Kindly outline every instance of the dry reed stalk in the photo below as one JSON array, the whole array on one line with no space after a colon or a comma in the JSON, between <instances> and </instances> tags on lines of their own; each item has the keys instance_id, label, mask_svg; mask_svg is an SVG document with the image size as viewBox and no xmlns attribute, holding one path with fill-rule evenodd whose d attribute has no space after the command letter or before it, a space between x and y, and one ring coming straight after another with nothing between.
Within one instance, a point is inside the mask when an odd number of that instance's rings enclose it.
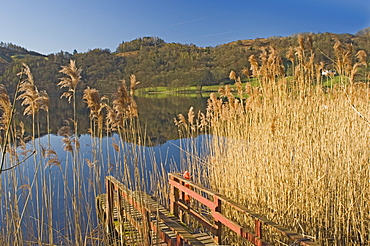
<instances>
[{"instance_id":1,"label":"dry reed stalk","mask_svg":"<svg viewBox=\"0 0 370 246\"><path fill-rule=\"evenodd\" d=\"M6 131L11 121L12 111L12 106L10 101L9 96L5 87L3 84L0 84L0 109L2 113L0 119L0 128L2 131Z\"/></svg>"},{"instance_id":2,"label":"dry reed stalk","mask_svg":"<svg viewBox=\"0 0 370 246\"><path fill-rule=\"evenodd\" d=\"M366 67L368 66L367 63L367 59L366 61L367 55L366 51L362 50L359 50L356 54L356 58L357 58L359 63L362 65Z\"/></svg>"},{"instance_id":3,"label":"dry reed stalk","mask_svg":"<svg viewBox=\"0 0 370 246\"><path fill-rule=\"evenodd\" d=\"M108 105L103 101L107 101L107 97L106 96L100 97L99 92L99 91L93 88L88 87L84 90L83 99L86 104L87 102L87 106L90 110L90 117L92 121L97 123L97 127L99 132L98 134L100 137L103 131L103 123L104 119L103 110ZM92 134L93 136L95 131L94 130Z\"/></svg>"},{"instance_id":4,"label":"dry reed stalk","mask_svg":"<svg viewBox=\"0 0 370 246\"><path fill-rule=\"evenodd\" d=\"M4 209L0 209L1 214L6 216L8 223L4 226L9 235L3 238L10 245L20 245L32 242L39 244L65 243L67 245L85 245L90 241L89 237L95 229L103 234L102 230L94 228L91 218L94 199L88 191L92 186L96 194L106 173L101 172L106 164L109 172L116 171L130 187L135 187L145 190L147 186L142 179L146 174L146 167L143 163L145 151L137 149L136 144L146 144L146 139L139 128L139 124L131 118L138 116L136 103L128 93L126 87L121 86L114 98L113 109L107 106L107 131L118 130L121 134L120 145L116 145L117 154L114 158L114 171L109 159L107 163L102 154L93 156L92 160L86 161L92 175L88 185L83 182L82 161L77 130L75 103L75 92L80 77L81 69L75 67L75 62L71 61L69 66L63 67L61 72L68 75L58 83L61 88L68 87L68 91L61 96L73 100L74 118L69 121L73 123L74 128L67 126L61 128L58 133L62 138L65 150L69 153L62 165L55 150L51 149L50 139L47 147L42 147L38 138L40 130L40 123L38 115L40 109L47 112L47 133L49 129L49 98L45 91L38 92L30 69L25 63L21 73L20 94L14 98L22 101L22 105L26 106L24 115L32 115L32 136L34 148L34 172L33 177L29 177L21 170L12 169L12 173L3 177L4 183L11 185L3 189L14 195L5 198ZM26 143L24 137L24 126L20 123L20 131L9 123L12 113L11 104L4 86L0 84L0 92L1 130L5 131L10 125L12 129L5 141L12 144L3 149L9 150L9 155L2 155L6 159L7 165L16 166L20 155L28 157L30 150L26 149ZM91 112L91 118L97 121L98 129L103 123L103 110L106 106L96 89L86 88L84 98ZM65 207L64 215L66 227L60 229L53 216L58 206ZM63 187L56 187L52 183L55 179L50 171L53 166L58 168L62 177ZM53 197L55 188L63 190L64 204L55 206ZM135 177L131 177L131 167L125 162L129 160L135 167ZM133 86L138 84L135 77L131 75L131 92L135 91ZM93 153L101 151L102 144L92 145ZM23 199L23 207L19 207L20 195ZM97 242L99 246L103 240L108 245L108 240L104 239ZM24 225L31 230L23 231ZM41 147L36 150L36 141ZM33 238L27 241L24 236ZM20 153L15 149L20 146ZM100 140L102 143L102 137L100 133Z\"/></svg>"},{"instance_id":5,"label":"dry reed stalk","mask_svg":"<svg viewBox=\"0 0 370 246\"><path fill-rule=\"evenodd\" d=\"M66 97L70 104L73 99L73 119L70 119L74 126L72 135L66 136L62 139L65 151L72 153L72 161L71 165L73 170L72 175L72 186L70 194L66 197L70 197L72 205L71 211L66 212L67 216L73 217L69 229L74 236L74 243L77 245L82 245L84 241L82 234L82 224L84 219L81 215L81 211L85 210L84 205L88 208L89 204L82 204L83 196L82 192L81 192L83 185L81 177L82 173L82 165L83 161L81 160L79 151L80 145L78 134L78 125L76 111L76 98L75 96L77 87L81 78L82 69L77 67L74 60L70 60L69 65L63 66L59 72L64 74L67 76L60 79L58 86L61 88L68 88L68 90L61 95L61 98ZM67 181L65 185L69 185ZM67 160L65 165L68 165Z\"/></svg>"},{"instance_id":6,"label":"dry reed stalk","mask_svg":"<svg viewBox=\"0 0 370 246\"><path fill-rule=\"evenodd\" d=\"M248 59L249 63L250 61L252 73L252 77L256 77L255 78L259 77L260 73L259 72L259 67L256 56L255 55L251 55Z\"/></svg>"},{"instance_id":7,"label":"dry reed stalk","mask_svg":"<svg viewBox=\"0 0 370 246\"><path fill-rule=\"evenodd\" d=\"M23 63L23 70L18 74L20 77L20 84L16 91L20 93L16 98L16 100L22 100L21 106L26 106L24 110L23 115L32 115L32 147L34 150L33 158L35 173L31 186L35 193L35 197L40 197L44 201L51 193L51 188L46 186L46 179L40 181L39 178L45 176L45 171L42 167L43 157L38 160L37 157L38 148L36 144L36 136L40 138L40 124L39 111L42 110L46 111L47 117L47 131L49 131L49 98L46 91L39 92L34 82L33 76L28 65ZM52 224L52 215L50 211L51 210L45 211L42 203L36 203L34 213L32 216L36 219L35 226L37 229L37 239L40 244L46 236L46 230L48 230L50 242L53 242L53 232L51 222ZM27 205L31 192L26 201L25 207L22 213L22 218ZM49 224L43 220L48 219ZM40 140L39 140L37 145L41 145ZM19 223L17 231L21 225Z\"/></svg>"},{"instance_id":8,"label":"dry reed stalk","mask_svg":"<svg viewBox=\"0 0 370 246\"><path fill-rule=\"evenodd\" d=\"M245 67L246 68L243 68L241 72L243 73L241 74L243 74L249 79L250 76L249 69Z\"/></svg>"},{"instance_id":9,"label":"dry reed stalk","mask_svg":"<svg viewBox=\"0 0 370 246\"><path fill-rule=\"evenodd\" d=\"M119 85L117 92L112 96L114 97L113 102L113 108L115 112L115 117L116 117L115 121L118 122L120 127L123 128L124 126L123 124L126 119L128 119L139 116L138 115L137 106L135 100L129 94L127 90L126 81L122 79L120 86Z\"/></svg>"},{"instance_id":10,"label":"dry reed stalk","mask_svg":"<svg viewBox=\"0 0 370 246\"><path fill-rule=\"evenodd\" d=\"M141 82L136 80L136 76L133 74L131 74L130 77L130 96L132 97L134 96L137 85Z\"/></svg>"},{"instance_id":11,"label":"dry reed stalk","mask_svg":"<svg viewBox=\"0 0 370 246\"><path fill-rule=\"evenodd\" d=\"M229 75L229 79L234 80L236 83L237 77L236 72L232 70L231 71Z\"/></svg>"},{"instance_id":12,"label":"dry reed stalk","mask_svg":"<svg viewBox=\"0 0 370 246\"><path fill-rule=\"evenodd\" d=\"M326 236L333 233L325 228L336 228L335 241L340 242L344 240L357 240L355 234L346 239L341 235L347 235L347 215L332 213L339 204L348 204L352 210L355 203L348 203L347 197L358 193L357 197L366 199L369 195L360 187L368 186L369 172L363 169L368 152L363 152L370 143L362 138L369 132L368 126L359 121L356 125L356 117L346 105L345 96L341 94L339 98L323 100L313 97L301 105L293 98L288 101L265 105L263 112L255 108L252 114L249 114L235 122L232 117L228 117L225 123L212 127L213 134L227 138L215 138L214 145L213 162L210 168L213 186L220 192L247 205L252 209L267 215L271 218L287 225L291 224L292 218L298 214L300 223L305 230L318 237L323 233L321 240ZM348 227L361 228L364 221L359 220ZM368 207L358 206L356 210L366 214ZM357 169L365 176L354 181L352 177L358 177ZM355 138L363 142L359 145L352 143ZM350 126L339 129L333 125ZM342 156L347 156L347 160L343 160ZM248 187L247 191L241 187ZM347 190L343 196L343 189ZM331 210L326 210L328 205ZM275 106L281 104L279 108Z\"/></svg>"},{"instance_id":13,"label":"dry reed stalk","mask_svg":"<svg viewBox=\"0 0 370 246\"><path fill-rule=\"evenodd\" d=\"M39 112L40 108L47 112L49 108L49 98L46 91L39 92L37 88L34 83L33 76L30 69L28 65L23 64L23 71L19 74L22 76L23 74L27 75L25 79L21 81L19 88L20 95L17 98L17 100L22 100L21 106L26 106L24 110L24 115L35 115Z\"/></svg>"},{"instance_id":14,"label":"dry reed stalk","mask_svg":"<svg viewBox=\"0 0 370 246\"><path fill-rule=\"evenodd\" d=\"M66 77L61 78L59 83L58 84L59 87L62 88L68 87L68 91L63 93L61 97L66 97L70 103L72 98L73 97L76 90L78 84L81 78L81 74L82 70L81 68L77 68L74 60L70 60L70 64L67 66L62 66L62 70L58 71L68 76Z\"/></svg>"},{"instance_id":15,"label":"dry reed stalk","mask_svg":"<svg viewBox=\"0 0 370 246\"><path fill-rule=\"evenodd\" d=\"M370 99L367 84L354 83L354 77L361 62L352 65L350 47L344 49L338 40L334 48L337 55L337 65L351 83L343 86L335 85L331 88L326 88L326 94L321 85L321 76L319 72L323 69L324 63L314 64L314 52L306 56L305 48L312 49L309 38L307 45L301 37L295 57L289 54L292 63L297 60L294 68L297 83L292 83L287 88L287 80L283 79L277 80L266 73L265 65L271 68L276 60L271 50L271 58L265 50L261 56L261 69L257 70L258 64L256 57L250 57L250 61L255 73L267 74L267 78L262 78L264 89L248 87L248 97L245 104L238 104L229 100L217 99L213 93L208 102L206 115L213 137L209 144L211 152L207 171L192 169L197 172L207 173L211 187L219 192L257 212L262 214L275 221L303 234L312 236L322 245L365 245L370 243L368 235L370 224L368 217L370 210L368 203L370 199L370 171L368 167L370 138L370 129L368 123L361 117L370 115L369 107ZM222 97L226 95L225 88L221 88Z\"/></svg>"}]
</instances>

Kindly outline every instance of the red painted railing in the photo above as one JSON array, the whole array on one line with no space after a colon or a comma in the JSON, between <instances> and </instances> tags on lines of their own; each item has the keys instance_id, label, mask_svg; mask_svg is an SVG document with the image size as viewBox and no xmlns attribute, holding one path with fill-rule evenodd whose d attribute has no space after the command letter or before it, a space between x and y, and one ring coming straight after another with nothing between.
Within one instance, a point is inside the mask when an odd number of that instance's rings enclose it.
<instances>
[{"instance_id":1,"label":"red painted railing","mask_svg":"<svg viewBox=\"0 0 370 246\"><path fill-rule=\"evenodd\" d=\"M120 225L122 223L123 217L130 222L132 226L136 227L140 231L143 236L143 240L142 245L153 245L153 240L150 236L149 230L156 232L158 237L169 246L181 246L185 244L190 245L203 245L193 237L176 222L150 204L148 195L144 195L144 193L132 191L112 176L107 176L106 178L105 221L105 225L110 238L115 238L119 237L116 232L114 222L115 218L114 213L117 213L116 220L117 218ZM164 231L160 230L158 223L150 219L151 216L162 222L170 228L176 236L174 237ZM129 211L124 211L127 206L123 204L128 204L134 208L142 217L139 221L132 216Z\"/></svg>"},{"instance_id":2,"label":"red painted railing","mask_svg":"<svg viewBox=\"0 0 370 246\"><path fill-rule=\"evenodd\" d=\"M184 214L186 213L196 220L213 234L216 243L221 244L222 242L222 231L224 226L230 229L240 236L246 239L255 245L261 246L268 245L263 239L263 226L267 226L290 240L294 243L301 245L309 246L320 245L314 242L313 242L299 234L291 231L275 223L260 215L255 213L227 198L206 188L176 174L170 173L169 176L169 181L171 189L170 200L170 209L173 214L181 219L183 219ZM244 228L234 221L226 217L222 212L221 206L226 206L244 214L254 220L254 233L249 232ZM213 222L211 222L188 204L185 200L185 196L189 196L210 209Z\"/></svg>"},{"instance_id":3,"label":"red painted railing","mask_svg":"<svg viewBox=\"0 0 370 246\"><path fill-rule=\"evenodd\" d=\"M134 195L132 191L112 176L106 176L106 223L107 231L113 234L110 236L115 237L114 220L114 209L116 209L118 214L118 219L122 220L124 215L129 222L135 227L140 230L144 230L143 234L147 234L147 236L144 240L144 245L149 245L151 240L150 235L148 229L159 232L159 237L170 246L175 246L177 240L181 239L176 237L176 241L171 238L166 234L158 230L158 226L157 223L152 223L149 219L150 214L153 213L157 214L156 210L146 204L145 203L140 196ZM128 203L138 211L142 215L144 220L146 224L138 224L137 220L132 217L129 212L123 211L125 206L123 204L124 202ZM162 221L165 221L162 214L158 219ZM178 234L177 237L181 237Z\"/></svg>"}]
</instances>

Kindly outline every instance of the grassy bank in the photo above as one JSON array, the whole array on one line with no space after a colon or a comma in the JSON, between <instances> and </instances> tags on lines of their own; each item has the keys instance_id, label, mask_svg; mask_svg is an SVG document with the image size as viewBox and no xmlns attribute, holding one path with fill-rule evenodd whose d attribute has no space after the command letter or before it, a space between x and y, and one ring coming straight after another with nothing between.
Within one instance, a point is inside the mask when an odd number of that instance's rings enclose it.
<instances>
[{"instance_id":1,"label":"grassy bank","mask_svg":"<svg viewBox=\"0 0 370 246\"><path fill-rule=\"evenodd\" d=\"M137 93L141 95L150 94L185 94L188 96L193 96L196 94L208 94L214 92L218 92L219 88L224 85L228 84L232 90L236 92L237 88L234 84L232 80L229 80L217 85L210 85L202 86L201 88L197 86L190 86L174 88L172 87L160 87L138 88ZM260 81L256 78L251 78L249 79L241 82L244 84L249 83L253 86L258 86Z\"/></svg>"}]
</instances>

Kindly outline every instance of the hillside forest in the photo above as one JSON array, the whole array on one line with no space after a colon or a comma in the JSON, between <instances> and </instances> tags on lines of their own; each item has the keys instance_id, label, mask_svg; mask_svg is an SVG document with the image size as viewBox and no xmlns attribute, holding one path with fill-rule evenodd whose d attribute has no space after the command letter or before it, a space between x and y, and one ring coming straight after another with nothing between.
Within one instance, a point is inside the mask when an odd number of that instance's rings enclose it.
<instances>
[{"instance_id":1,"label":"hillside forest","mask_svg":"<svg viewBox=\"0 0 370 246\"><path fill-rule=\"evenodd\" d=\"M14 91L19 79L17 73L21 71L22 63L28 64L31 69L40 90L46 90L51 94L57 92L60 75L58 71L72 59L76 61L77 66L82 68L82 82L77 90L82 92L87 86L95 88L104 93L111 93L121 79L129 80L130 74L135 74L137 80L141 82L137 88L151 88L162 86L177 88L188 86L197 86L199 90L205 85L216 85L231 82L228 76L232 69L244 82L251 76L249 57L254 54L257 58L272 47L282 58L282 63L288 76L293 72L288 69L293 66L289 58L289 47L298 47L298 34L286 37L259 38L251 40L239 40L234 42L213 47L198 47L192 44L168 43L157 37L144 37L119 44L115 51L97 48L80 54L76 49L71 53L62 51L48 55L40 54L10 43L0 42L0 84L4 84L10 92ZM360 31L356 35L348 34L334 34L330 33L302 34L308 36L306 45L307 49L315 54L314 59L316 64L324 62L325 69L333 70L335 55L332 48L337 38L349 51L350 58L354 60L358 50L365 50L368 54L370 50L370 36L368 32Z\"/></svg>"}]
</instances>

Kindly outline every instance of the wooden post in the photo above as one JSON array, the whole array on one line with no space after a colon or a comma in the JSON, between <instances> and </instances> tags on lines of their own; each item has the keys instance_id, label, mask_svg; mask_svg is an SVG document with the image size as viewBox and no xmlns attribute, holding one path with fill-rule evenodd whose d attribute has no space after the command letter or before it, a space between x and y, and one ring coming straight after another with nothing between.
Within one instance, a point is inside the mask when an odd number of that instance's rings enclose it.
<instances>
[{"instance_id":1,"label":"wooden post","mask_svg":"<svg viewBox=\"0 0 370 246\"><path fill-rule=\"evenodd\" d=\"M113 212L114 204L114 186L110 180L106 179L106 230L107 232L110 236L113 235L115 228L114 230L114 225L113 220L114 220L113 216L114 216Z\"/></svg>"},{"instance_id":2,"label":"wooden post","mask_svg":"<svg viewBox=\"0 0 370 246\"><path fill-rule=\"evenodd\" d=\"M117 194L117 204L118 216L119 216L118 220L120 224L119 225L119 236L122 243L125 244L124 223L124 214L123 201L122 194L120 189L118 189Z\"/></svg>"},{"instance_id":3,"label":"wooden post","mask_svg":"<svg viewBox=\"0 0 370 246\"><path fill-rule=\"evenodd\" d=\"M144 245L152 245L153 242L152 241L151 235L150 218L150 214L143 206L141 213L143 217L143 226L142 231L143 233Z\"/></svg>"},{"instance_id":4,"label":"wooden post","mask_svg":"<svg viewBox=\"0 0 370 246\"><path fill-rule=\"evenodd\" d=\"M180 221L184 223L185 221L184 222L185 218L185 213L183 209L181 208L180 207L178 216L180 220ZM183 191L179 191L181 192L180 197L182 198L180 198L184 203L185 201L185 192ZM184 186L184 182L182 181L178 182L183 186Z\"/></svg>"},{"instance_id":5,"label":"wooden post","mask_svg":"<svg viewBox=\"0 0 370 246\"><path fill-rule=\"evenodd\" d=\"M261 221L257 220L255 220L255 236L261 240L259 240L257 241L257 245L263 245L262 242L263 244L262 237L262 225Z\"/></svg>"},{"instance_id":6,"label":"wooden post","mask_svg":"<svg viewBox=\"0 0 370 246\"><path fill-rule=\"evenodd\" d=\"M179 204L178 206L177 202L179 199L179 192L177 188L172 185L171 184L170 191L170 211L173 215L177 217L179 214ZM170 179L175 180L174 176L170 175Z\"/></svg>"},{"instance_id":7,"label":"wooden post","mask_svg":"<svg viewBox=\"0 0 370 246\"><path fill-rule=\"evenodd\" d=\"M215 223L217 227L217 233L214 238L216 243L218 244L222 244L222 223L220 221L216 220L215 219ZM215 210L215 212L219 212L220 213L222 212L221 207L221 200L216 196L214 196Z\"/></svg>"},{"instance_id":8,"label":"wooden post","mask_svg":"<svg viewBox=\"0 0 370 246\"><path fill-rule=\"evenodd\" d=\"M183 246L184 244L183 240L178 233L176 236L176 246Z\"/></svg>"}]
</instances>

